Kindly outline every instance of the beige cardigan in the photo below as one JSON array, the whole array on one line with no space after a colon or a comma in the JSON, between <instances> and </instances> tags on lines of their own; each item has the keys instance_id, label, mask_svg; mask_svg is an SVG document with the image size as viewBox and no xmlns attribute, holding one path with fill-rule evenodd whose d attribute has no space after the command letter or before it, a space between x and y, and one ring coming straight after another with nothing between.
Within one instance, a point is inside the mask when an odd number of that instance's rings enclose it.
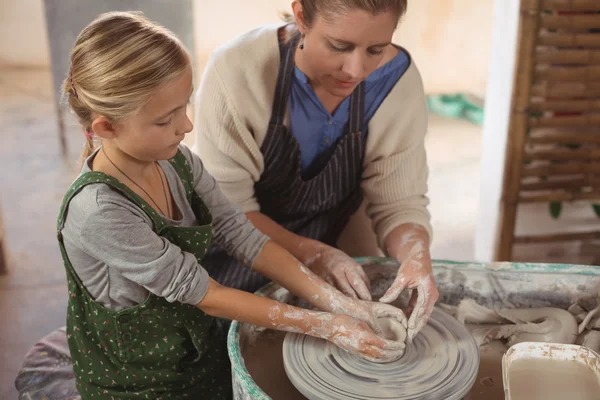
<instances>
[{"instance_id":1,"label":"beige cardigan","mask_svg":"<svg viewBox=\"0 0 600 400\"><path fill-rule=\"evenodd\" d=\"M253 29L219 48L211 55L196 96L195 113L196 133L194 149L203 161L207 169L217 180L223 193L233 202L239 204L245 212L260 211L253 186L260 178L264 168L264 162L260 147L266 135L271 113L280 60L277 30L283 24L272 24ZM380 106L369 123L361 187L367 201L366 213L371 220L380 248L384 249L385 238L396 227L405 223L416 223L426 228L432 239L427 193L428 169L424 144L424 138L427 128L427 111L421 76L412 61L410 66Z\"/></svg>"}]
</instances>

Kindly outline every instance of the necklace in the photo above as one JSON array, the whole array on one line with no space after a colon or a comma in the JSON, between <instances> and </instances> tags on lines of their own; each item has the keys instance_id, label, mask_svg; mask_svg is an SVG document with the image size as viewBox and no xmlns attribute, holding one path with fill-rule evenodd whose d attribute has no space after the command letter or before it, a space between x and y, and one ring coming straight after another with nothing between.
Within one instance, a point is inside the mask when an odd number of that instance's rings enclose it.
<instances>
[{"instance_id":1,"label":"necklace","mask_svg":"<svg viewBox=\"0 0 600 400\"><path fill-rule=\"evenodd\" d=\"M167 199L166 189L164 184L162 175L158 167L157 163L154 163L161 180L161 184L163 189L164 198L167 205L167 211L166 215L160 207L143 187L138 184L126 174L109 158L102 146L102 151L104 155L111 164L124 176L144 192L161 213L162 214L170 218L171 214L171 211L169 203Z\"/></svg>"},{"instance_id":2,"label":"necklace","mask_svg":"<svg viewBox=\"0 0 600 400\"><path fill-rule=\"evenodd\" d=\"M167 205L167 209L168 213L167 217L172 218L174 217L171 209L170 204L167 198L167 194L166 185L164 181L163 180L163 174L160 169L157 162L156 164L155 162L155 166L159 175L161 179L161 184L163 189L163 193L166 205ZM166 181L166 176L165 179Z\"/></svg>"}]
</instances>

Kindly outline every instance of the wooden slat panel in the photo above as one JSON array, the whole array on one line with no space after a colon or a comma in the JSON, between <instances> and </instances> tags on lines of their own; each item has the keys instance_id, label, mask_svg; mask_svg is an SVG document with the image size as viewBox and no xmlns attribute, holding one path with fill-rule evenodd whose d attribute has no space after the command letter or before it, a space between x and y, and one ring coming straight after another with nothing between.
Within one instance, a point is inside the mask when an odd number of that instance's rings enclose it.
<instances>
[{"instance_id":1,"label":"wooden slat panel","mask_svg":"<svg viewBox=\"0 0 600 400\"><path fill-rule=\"evenodd\" d=\"M600 100L597 100L572 100L550 101L532 101L528 107L528 111L546 111L569 112L600 112Z\"/></svg>"},{"instance_id":2,"label":"wooden slat panel","mask_svg":"<svg viewBox=\"0 0 600 400\"><path fill-rule=\"evenodd\" d=\"M519 236L515 237L515 243L523 244L538 243L547 243L551 242L572 241L595 240L600 239L600 230L595 232L566 233L562 234L553 234L543 235Z\"/></svg>"},{"instance_id":3,"label":"wooden slat panel","mask_svg":"<svg viewBox=\"0 0 600 400\"><path fill-rule=\"evenodd\" d=\"M538 39L538 46L576 47L588 47L595 48L600 47L600 34L590 33L559 33L541 33Z\"/></svg>"},{"instance_id":4,"label":"wooden slat panel","mask_svg":"<svg viewBox=\"0 0 600 400\"><path fill-rule=\"evenodd\" d=\"M536 160L559 161L600 160L600 149L579 149L575 150L563 149L554 149L552 150L528 150L525 152L524 159L531 161Z\"/></svg>"},{"instance_id":5,"label":"wooden slat panel","mask_svg":"<svg viewBox=\"0 0 600 400\"><path fill-rule=\"evenodd\" d=\"M565 65L580 64L600 64L600 50L552 50L538 49L536 53L536 62L540 64L546 63L547 64Z\"/></svg>"},{"instance_id":6,"label":"wooden slat panel","mask_svg":"<svg viewBox=\"0 0 600 400\"><path fill-rule=\"evenodd\" d=\"M600 65L593 65L595 66L577 67L548 67L536 70L533 78L537 81L552 81L567 82L586 83L590 81L596 81L600 80Z\"/></svg>"},{"instance_id":7,"label":"wooden slat panel","mask_svg":"<svg viewBox=\"0 0 600 400\"><path fill-rule=\"evenodd\" d=\"M591 177L580 177L578 178L573 178L557 180L550 180L534 182L523 182L521 185L521 193L526 192L563 189L567 190L572 189L579 189L589 187L600 188L600 177L589 178Z\"/></svg>"},{"instance_id":8,"label":"wooden slat panel","mask_svg":"<svg viewBox=\"0 0 600 400\"><path fill-rule=\"evenodd\" d=\"M578 11L596 10L600 9L600 7L598 4L598 0L542 0L540 6L541 9L546 10L552 10L573 11L580 10ZM529 3L529 0L521 0L525 3Z\"/></svg>"},{"instance_id":9,"label":"wooden slat panel","mask_svg":"<svg viewBox=\"0 0 600 400\"><path fill-rule=\"evenodd\" d=\"M555 15L543 14L540 16L541 20L541 27L549 29L568 29L579 30L600 28L600 14L580 15Z\"/></svg>"},{"instance_id":10,"label":"wooden slat panel","mask_svg":"<svg viewBox=\"0 0 600 400\"><path fill-rule=\"evenodd\" d=\"M539 166L525 165L524 164L521 176L523 177L532 176L553 176L579 174L600 174L600 162L591 163L579 162L572 162L561 164Z\"/></svg>"},{"instance_id":11,"label":"wooden slat panel","mask_svg":"<svg viewBox=\"0 0 600 400\"><path fill-rule=\"evenodd\" d=\"M519 202L534 202L589 200L600 201L600 176L589 176L600 173L600 148L580 149L527 150L525 145L554 143L575 144L591 143L600 145L600 135L594 135L595 126L600 126L600 113L577 116L527 118L527 127L530 134L524 141L520 135L524 117L533 112L591 112L600 111L600 69L600 34L584 32L583 30L600 27L600 14L557 15L545 13L544 10L561 11L581 11L600 10L600 0L521 0L521 41L517 63L517 78L515 84L503 195L503 212L499 247L496 259L511 260L512 243L529 243L577 240L600 239L600 231L571 234L534 235L515 237L514 211ZM532 55L537 66L533 79L534 85L527 88L520 87L531 84L529 75ZM568 162L553 164L535 163L526 166L522 160L551 160ZM548 180L531 182L523 177L552 177ZM581 188L590 188L598 191L581 193ZM573 31L569 32L546 32L553 29ZM532 34L535 41L535 50L531 51ZM547 100L543 98L556 98L560 101ZM529 97L524 101L523 96L529 92ZM567 100L570 96L578 99Z\"/></svg>"},{"instance_id":12,"label":"wooden slat panel","mask_svg":"<svg viewBox=\"0 0 600 400\"><path fill-rule=\"evenodd\" d=\"M5 250L5 237L3 223L2 214L2 210L0 207L0 275L6 274L7 270L7 262Z\"/></svg>"},{"instance_id":13,"label":"wooden slat panel","mask_svg":"<svg viewBox=\"0 0 600 400\"><path fill-rule=\"evenodd\" d=\"M554 117L542 118L529 118L529 126L533 128L538 127L558 127L579 126L600 125L600 114L587 114L589 115L575 116Z\"/></svg>"},{"instance_id":14,"label":"wooden slat panel","mask_svg":"<svg viewBox=\"0 0 600 400\"><path fill-rule=\"evenodd\" d=\"M519 202L523 203L544 202L554 202L587 200L591 200L600 201L600 191L592 192L591 193L585 192L584 193L578 192L568 192L555 192L544 194L536 194L532 195L522 194L519 199Z\"/></svg>"},{"instance_id":15,"label":"wooden slat panel","mask_svg":"<svg viewBox=\"0 0 600 400\"><path fill-rule=\"evenodd\" d=\"M528 144L600 144L600 134L596 135L584 134L567 134L551 134L535 136L530 136L527 141Z\"/></svg>"},{"instance_id":16,"label":"wooden slat panel","mask_svg":"<svg viewBox=\"0 0 600 400\"><path fill-rule=\"evenodd\" d=\"M600 97L600 83L596 82L571 82L567 83L557 82L544 82L533 85L531 92L532 96L541 97L566 98L573 97L583 98L588 97Z\"/></svg>"}]
</instances>

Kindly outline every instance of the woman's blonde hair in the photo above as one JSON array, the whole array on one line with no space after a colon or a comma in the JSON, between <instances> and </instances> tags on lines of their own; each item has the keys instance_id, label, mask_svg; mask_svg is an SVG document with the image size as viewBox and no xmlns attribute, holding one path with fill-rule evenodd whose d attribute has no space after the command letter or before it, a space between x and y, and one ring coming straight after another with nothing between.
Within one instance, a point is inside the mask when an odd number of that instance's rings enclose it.
<instances>
[{"instance_id":1,"label":"woman's blonde hair","mask_svg":"<svg viewBox=\"0 0 600 400\"><path fill-rule=\"evenodd\" d=\"M122 120L136 113L150 98L153 93L159 86L185 72L190 66L190 57L184 47L174 34L165 28L146 19L141 12L110 12L99 16L80 33L71 51L69 75L63 83L62 92L86 133L86 144L82 155L84 159L90 156L94 150L94 142L91 135L93 115L102 115L112 121Z\"/></svg>"},{"instance_id":2,"label":"woman's blonde hair","mask_svg":"<svg viewBox=\"0 0 600 400\"><path fill-rule=\"evenodd\" d=\"M336 15L342 14L348 11L357 9L369 12L374 15L384 12L390 11L396 14L398 21L407 12L408 0L299 0L302 6L304 22L309 29L319 15L325 20L329 20ZM293 15L286 13L282 13L282 17L285 22L293 24L295 21Z\"/></svg>"}]
</instances>

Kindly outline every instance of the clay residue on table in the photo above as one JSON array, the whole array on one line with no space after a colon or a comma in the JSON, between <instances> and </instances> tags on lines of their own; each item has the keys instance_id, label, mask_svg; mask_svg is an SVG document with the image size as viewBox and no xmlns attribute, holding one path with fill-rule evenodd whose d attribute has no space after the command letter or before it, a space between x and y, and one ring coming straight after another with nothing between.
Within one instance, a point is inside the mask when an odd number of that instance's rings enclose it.
<instances>
[{"instance_id":1,"label":"clay residue on table","mask_svg":"<svg viewBox=\"0 0 600 400\"><path fill-rule=\"evenodd\" d=\"M480 347L480 362L478 374L476 381L469 393L464 400L505 400L502 373L502 358L504 354L508 349L508 346L501 341L495 340Z\"/></svg>"},{"instance_id":2,"label":"clay residue on table","mask_svg":"<svg viewBox=\"0 0 600 400\"><path fill-rule=\"evenodd\" d=\"M522 342L539 342L573 344L577 338L577 323L574 316L569 312L563 309L550 307L523 309L489 309L478 304L473 299L463 299L456 308L445 306L446 311L454 315L459 321L467 326L479 344L485 344L492 340L501 339L506 340L510 346Z\"/></svg>"},{"instance_id":3,"label":"clay residue on table","mask_svg":"<svg viewBox=\"0 0 600 400\"><path fill-rule=\"evenodd\" d=\"M258 386L268 395L274 400L306 400L306 398L299 393L287 377L283 364L283 354L282 349L285 332L269 330L265 330L257 333L254 340L249 340L242 350L242 355L247 369L250 374Z\"/></svg>"},{"instance_id":4,"label":"clay residue on table","mask_svg":"<svg viewBox=\"0 0 600 400\"><path fill-rule=\"evenodd\" d=\"M283 366L282 347L285 333L269 330L265 330L255 337L257 338L242 349L242 353L247 369L259 387L274 400L307 400L304 396L298 392L288 379ZM465 396L465 400L504 400L501 359L507 349L506 345L497 340L480 347L480 366L478 376L473 387L467 396Z\"/></svg>"}]
</instances>

